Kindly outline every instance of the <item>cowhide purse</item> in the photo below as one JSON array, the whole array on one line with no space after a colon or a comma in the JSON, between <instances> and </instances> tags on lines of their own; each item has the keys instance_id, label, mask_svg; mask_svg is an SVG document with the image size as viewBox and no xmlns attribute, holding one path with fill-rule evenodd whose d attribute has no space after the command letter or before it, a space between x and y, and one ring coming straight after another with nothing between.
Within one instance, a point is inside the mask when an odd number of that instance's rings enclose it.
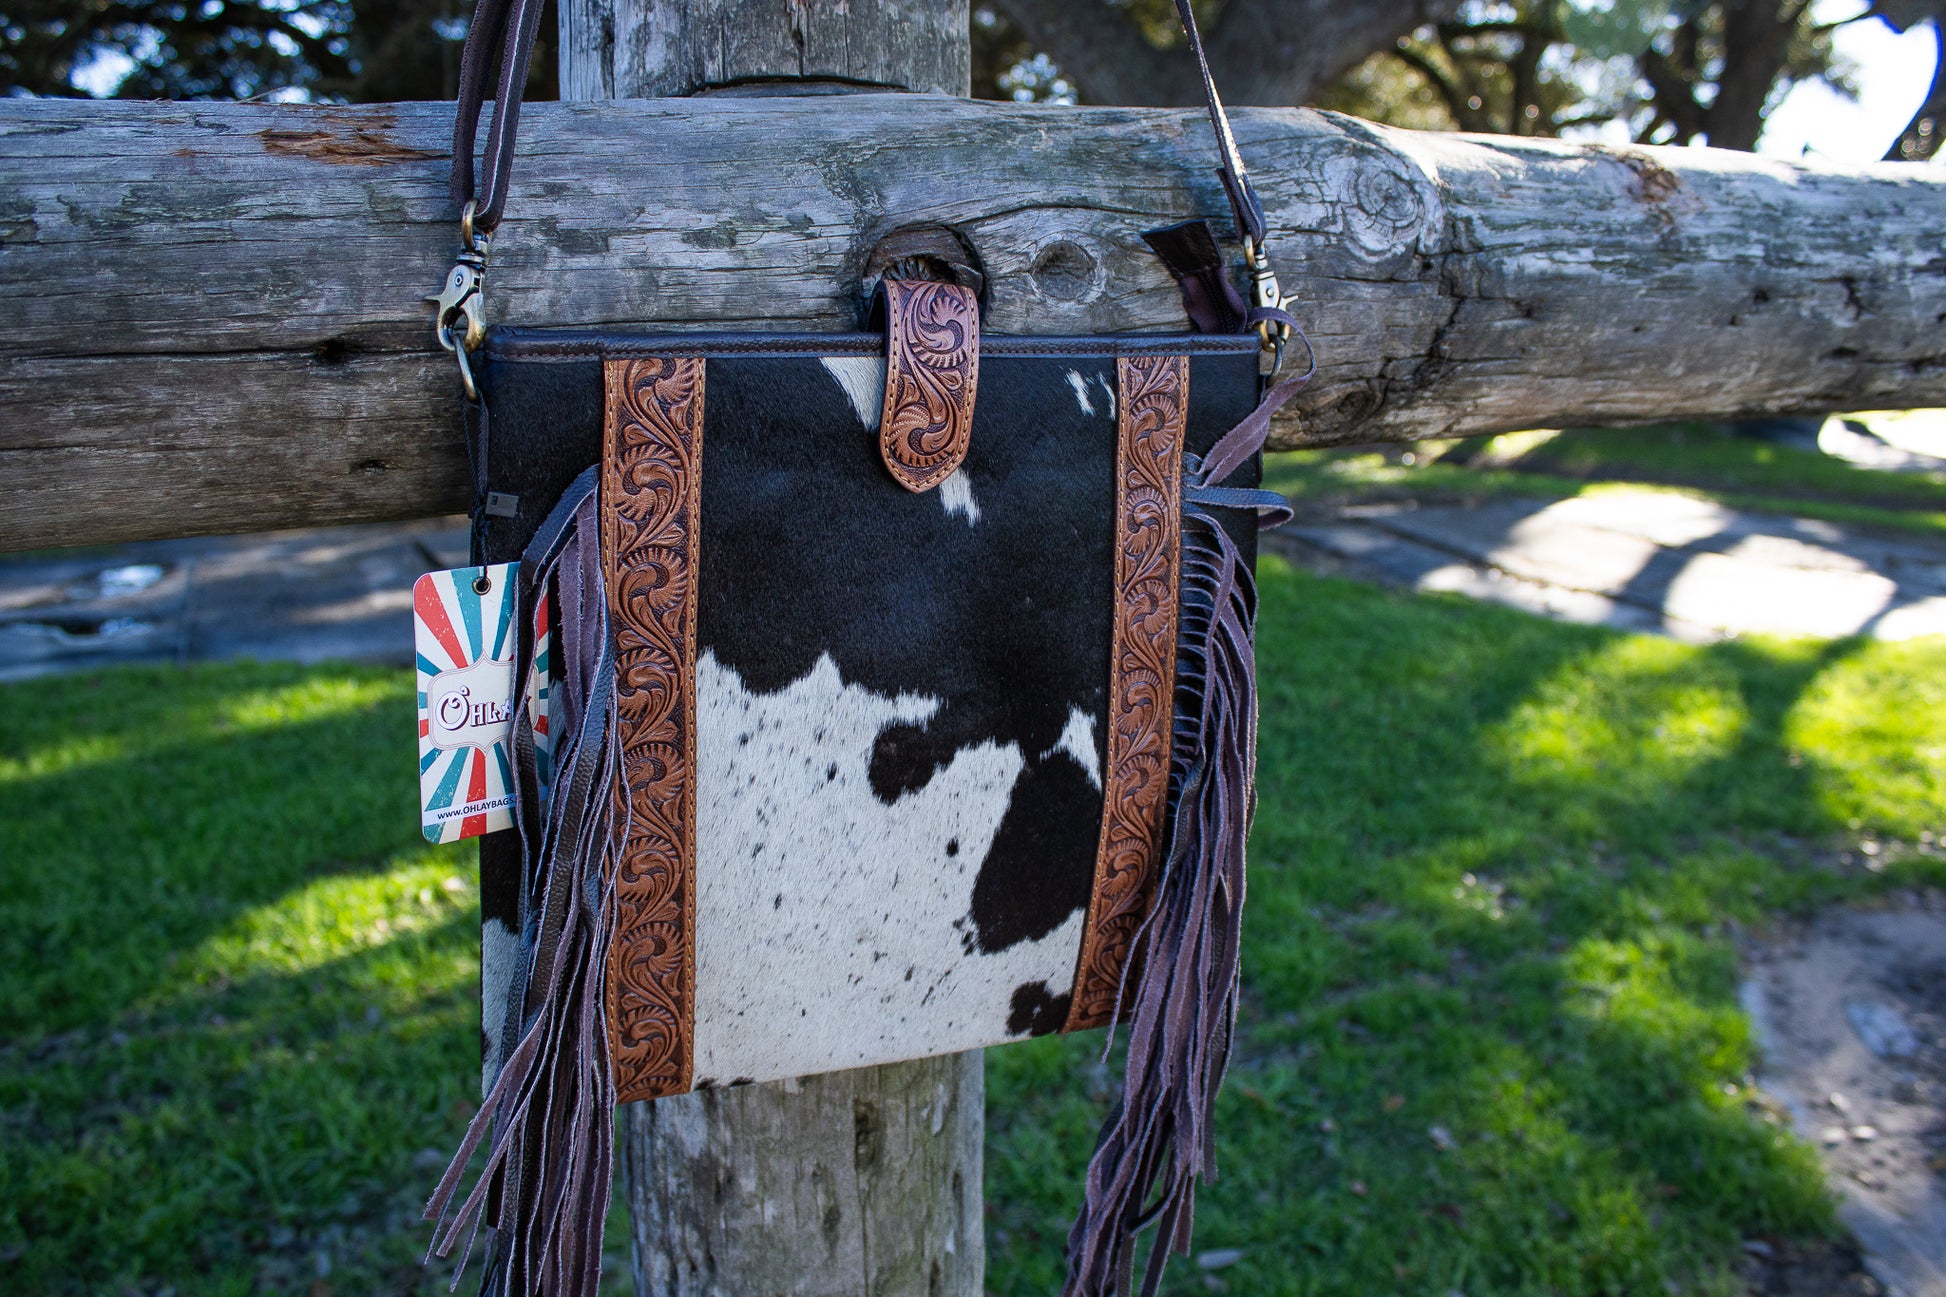
<instances>
[{"instance_id":1,"label":"cowhide purse","mask_svg":"<svg viewBox=\"0 0 1946 1297\"><path fill-rule=\"evenodd\" d=\"M1282 498L1255 488L1269 417L1302 379L1268 385L1291 327L1262 254L1264 223L1207 71L1187 1L1178 3L1199 63L1258 304L1245 305L1203 221L1145 235L1181 283L1196 333L1076 338L982 336L976 285L887 278L876 291L877 331L835 335L484 330L477 289L508 187L515 121L541 0L480 0L464 51L453 174L464 236L437 327L463 369L476 490L474 562L518 561L516 682L542 658L550 687L546 720L516 709L513 830L481 840L486 1100L430 1204L442 1257L483 1220L490 1228L488 1292L595 1292L617 1102L891 1062L1127 1020L1132 1031L1124 1093L1095 1153L1070 1247L1070 1293L1126 1290L1136 1229L1160 1221L1149 1286L1167 1247L1188 1248L1192 1184L1210 1163L1210 1117L1233 1023L1256 722L1252 638L1255 531L1287 515ZM490 67L498 63L497 101L477 193L472 152ZM487 1170L459 1202L464 1167L485 1141Z\"/></svg>"}]
</instances>

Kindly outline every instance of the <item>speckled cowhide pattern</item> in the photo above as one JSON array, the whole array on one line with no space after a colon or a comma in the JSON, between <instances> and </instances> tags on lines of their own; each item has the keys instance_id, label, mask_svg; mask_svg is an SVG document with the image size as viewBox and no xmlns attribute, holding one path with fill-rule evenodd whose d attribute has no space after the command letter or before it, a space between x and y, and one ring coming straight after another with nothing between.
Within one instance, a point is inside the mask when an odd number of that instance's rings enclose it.
<instances>
[{"instance_id":1,"label":"speckled cowhide pattern","mask_svg":"<svg viewBox=\"0 0 1946 1297\"><path fill-rule=\"evenodd\" d=\"M1112 360L1032 367L981 409L955 488L912 494L890 482L876 450L884 362L869 356L784 361L720 360L711 364L703 479L704 567L698 625L698 810L694 1085L797 1075L943 1052L1057 1028L1065 1018L1098 842L1113 568L1112 543L1115 382ZM1026 409L1032 435L980 437L980 425Z\"/></svg>"},{"instance_id":2,"label":"speckled cowhide pattern","mask_svg":"<svg viewBox=\"0 0 1946 1297\"><path fill-rule=\"evenodd\" d=\"M814 354L810 341L747 354L707 352L695 654L694 971L689 1080L695 1088L780 1078L961 1050L1058 1030L1067 1022L1100 841L1116 561L1117 362L1113 349L1050 345L1046 355L988 345L970 445L963 465L935 489L915 494L890 480L877 449L885 363L868 342ZM601 357L623 349L598 339L581 346L510 345L488 356L489 409L481 487L521 495L517 516L489 523L488 555L517 551L565 483L601 453ZM517 962L518 855L499 837L482 843L484 1046L489 1077L502 1053L496 1030ZM1191 358L1190 449L1208 445L1252 407L1254 354L1246 345L1181 338Z\"/></svg>"}]
</instances>

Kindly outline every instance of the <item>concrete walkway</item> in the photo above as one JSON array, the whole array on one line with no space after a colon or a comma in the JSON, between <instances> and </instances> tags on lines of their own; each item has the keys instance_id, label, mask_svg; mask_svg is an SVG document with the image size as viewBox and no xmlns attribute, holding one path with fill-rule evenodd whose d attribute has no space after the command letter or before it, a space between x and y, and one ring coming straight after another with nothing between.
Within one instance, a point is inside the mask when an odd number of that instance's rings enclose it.
<instances>
[{"instance_id":1,"label":"concrete walkway","mask_svg":"<svg viewBox=\"0 0 1946 1297\"><path fill-rule=\"evenodd\" d=\"M0 681L116 664L248 657L305 661L336 659L407 664L412 661L411 586L421 573L466 562L467 530L463 519L156 542L43 557L0 557Z\"/></svg>"},{"instance_id":2,"label":"concrete walkway","mask_svg":"<svg viewBox=\"0 0 1946 1297\"><path fill-rule=\"evenodd\" d=\"M1420 590L1455 592L1558 618L1702 641L1753 632L1834 637L1861 633L1890 640L1946 632L1946 540L1864 534L1825 522L1741 513L1710 502L1667 492L1617 489L1561 500L1494 499L1478 506L1389 504L1352 507L1326 519L1293 522L1269 542L1301 563Z\"/></svg>"},{"instance_id":3,"label":"concrete walkway","mask_svg":"<svg viewBox=\"0 0 1946 1297\"><path fill-rule=\"evenodd\" d=\"M1823 522L1746 514L1666 491L1610 490L1559 501L1499 499L1475 506L1371 505L1294 523L1266 542L1303 564L1417 589L1456 592L1555 617L1702 640L1749 632L1892 638L1946 633L1946 540L1862 534ZM411 661L410 588L421 572L464 564L467 542L464 520L446 520L159 542L44 557L0 557L0 681L115 664L249 657L310 661L332 658L405 664Z\"/></svg>"}]
</instances>

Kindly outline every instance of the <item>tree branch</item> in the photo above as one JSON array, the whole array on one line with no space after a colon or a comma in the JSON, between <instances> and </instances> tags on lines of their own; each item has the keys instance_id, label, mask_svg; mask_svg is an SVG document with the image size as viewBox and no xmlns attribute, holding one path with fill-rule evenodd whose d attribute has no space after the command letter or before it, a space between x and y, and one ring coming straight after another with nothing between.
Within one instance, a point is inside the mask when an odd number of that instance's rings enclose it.
<instances>
[{"instance_id":1,"label":"tree branch","mask_svg":"<svg viewBox=\"0 0 1946 1297\"><path fill-rule=\"evenodd\" d=\"M1672 60L1652 47L1639 57L1638 66L1653 95L1655 116L1676 130L1675 143L1686 143L1704 132L1705 111L1696 101L1692 87Z\"/></svg>"},{"instance_id":2,"label":"tree branch","mask_svg":"<svg viewBox=\"0 0 1946 1297\"><path fill-rule=\"evenodd\" d=\"M423 292L451 259L453 212L441 185L450 145L451 107L0 102L1 286L9 311L0 356L0 548L408 517L465 506L454 363L432 343ZM1524 427L1946 404L1946 281L1937 267L1946 178L1927 166L1821 167L1742 155L1402 131L1306 111L1240 109L1235 123L1265 201L1271 254L1318 354L1319 370L1273 431L1278 446L1459 436ZM951 224L983 260L992 333L1094 334L1183 328L1181 295L1156 260L1134 252L1133 231L1223 209L1200 110L1048 110L920 97L855 95L835 104L735 98L528 106L507 223L498 234L488 300L498 324L641 328L763 327L787 318L829 332L857 328L860 268L885 230L919 222ZM805 157L836 157L845 169L805 167Z\"/></svg>"},{"instance_id":3,"label":"tree branch","mask_svg":"<svg viewBox=\"0 0 1946 1297\"><path fill-rule=\"evenodd\" d=\"M1437 64L1409 45L1398 45L1390 52L1392 56L1427 79L1445 103L1454 122L1464 124L1470 111L1465 95Z\"/></svg>"},{"instance_id":4,"label":"tree branch","mask_svg":"<svg viewBox=\"0 0 1946 1297\"><path fill-rule=\"evenodd\" d=\"M1458 83L1455 87L1455 118L1462 131L1486 133L1506 133L1494 120L1490 103L1490 87L1481 77L1481 61L1476 57L1470 57L1457 48L1455 42L1467 38L1468 29L1450 24L1439 24L1435 29L1435 35L1446 58L1454 70Z\"/></svg>"},{"instance_id":5,"label":"tree branch","mask_svg":"<svg viewBox=\"0 0 1946 1297\"><path fill-rule=\"evenodd\" d=\"M1226 103L1289 106L1309 101L1363 59L1419 27L1457 11L1462 0L1368 0L1354 5L1335 0L1228 0L1217 22L1204 32L1210 61ZM1029 39L1075 79L1086 102L1152 106L1190 105L1201 101L1201 89L1192 58L1183 49L1155 50L1119 9L1103 0L991 0Z\"/></svg>"}]
</instances>

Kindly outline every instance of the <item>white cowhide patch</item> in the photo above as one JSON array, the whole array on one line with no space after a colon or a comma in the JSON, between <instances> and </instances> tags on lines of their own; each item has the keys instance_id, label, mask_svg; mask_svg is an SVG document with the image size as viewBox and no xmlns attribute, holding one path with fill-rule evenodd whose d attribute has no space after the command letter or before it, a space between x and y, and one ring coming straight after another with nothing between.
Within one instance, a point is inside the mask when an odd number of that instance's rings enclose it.
<instances>
[{"instance_id":1,"label":"white cowhide patch","mask_svg":"<svg viewBox=\"0 0 1946 1297\"><path fill-rule=\"evenodd\" d=\"M1091 388L1098 387L1103 398L1105 418L1115 419L1116 410L1114 389L1102 375L1085 376L1077 370L1069 369L1066 374L1066 381L1076 397L1077 405L1083 414L1092 417L1097 415L1097 408L1091 394Z\"/></svg>"},{"instance_id":2,"label":"white cowhide patch","mask_svg":"<svg viewBox=\"0 0 1946 1297\"><path fill-rule=\"evenodd\" d=\"M860 423L868 429L877 429L882 415L886 369L887 362L883 356L842 356L821 358L823 366L842 388L857 413Z\"/></svg>"},{"instance_id":3,"label":"white cowhide patch","mask_svg":"<svg viewBox=\"0 0 1946 1297\"><path fill-rule=\"evenodd\" d=\"M1066 375L1067 382L1075 394L1079 407L1084 414L1093 415L1095 411L1090 397L1088 380L1078 371L1070 369Z\"/></svg>"},{"instance_id":4,"label":"white cowhide patch","mask_svg":"<svg viewBox=\"0 0 1946 1297\"><path fill-rule=\"evenodd\" d=\"M1094 718L1080 707L1071 709L1068 720L1057 742L1044 756L1051 757L1057 753L1065 754L1085 771L1097 791L1103 788L1100 765L1100 756L1095 737Z\"/></svg>"},{"instance_id":5,"label":"white cowhide patch","mask_svg":"<svg viewBox=\"0 0 1946 1297\"><path fill-rule=\"evenodd\" d=\"M821 358L822 365L845 393L865 431L877 432L882 416L886 367L884 357L843 356ZM979 523L981 512L965 470L960 469L941 481L936 490L936 498L948 515L964 517L969 526Z\"/></svg>"},{"instance_id":6,"label":"white cowhide patch","mask_svg":"<svg viewBox=\"0 0 1946 1297\"><path fill-rule=\"evenodd\" d=\"M775 693L757 695L707 650L697 663L697 876L694 1074L698 1085L776 1079L972 1048L1005 1040L1015 989L1037 981L1062 994L1072 982L1084 918L1079 910L1047 937L983 955L965 940L976 875L1004 815L1024 758L1016 745L988 741L960 750L926 785L888 806L874 795L867 777L875 741L889 724L922 723L938 710L938 700L914 695L888 697L846 682L827 655L805 676ZM1094 774L1092 727L1085 723L1072 744Z\"/></svg>"},{"instance_id":7,"label":"white cowhide patch","mask_svg":"<svg viewBox=\"0 0 1946 1297\"><path fill-rule=\"evenodd\" d=\"M982 513L973 493L971 483L965 470L962 466L940 482L937 490L940 503L949 515L957 514L964 517L969 525L977 524Z\"/></svg>"}]
</instances>

